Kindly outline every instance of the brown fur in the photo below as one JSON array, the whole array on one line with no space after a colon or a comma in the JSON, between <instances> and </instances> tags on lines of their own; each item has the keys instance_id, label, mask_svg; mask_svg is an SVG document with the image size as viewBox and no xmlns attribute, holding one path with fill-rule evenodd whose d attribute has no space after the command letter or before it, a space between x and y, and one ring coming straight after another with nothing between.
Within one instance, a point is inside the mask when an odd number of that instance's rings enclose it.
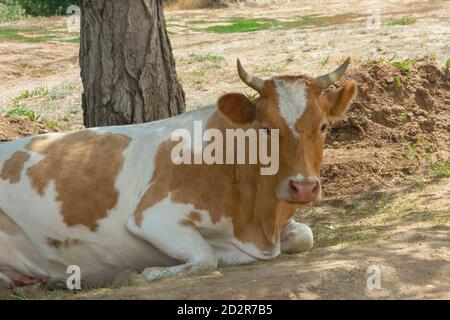
<instances>
[{"instance_id":1,"label":"brown fur","mask_svg":"<svg viewBox=\"0 0 450 320\"><path fill-rule=\"evenodd\" d=\"M237 93L224 94L219 100L217 104L219 110L229 118L233 123L240 124L245 124L254 121L256 117L256 107L245 95Z\"/></svg>"},{"instance_id":2,"label":"brown fur","mask_svg":"<svg viewBox=\"0 0 450 320\"><path fill-rule=\"evenodd\" d=\"M114 185L116 179L123 166L124 160L123 152L130 142L130 138L124 135L107 133L99 135L92 131L84 130L55 139L45 136L36 137L25 147L29 150L39 153L44 156L43 160L29 168L27 172L33 187L42 197L50 181L54 182L57 195L56 200L61 202L61 214L67 226L84 225L94 232L98 226L98 221L106 217L109 211L116 206L119 194Z\"/></svg>"},{"instance_id":3,"label":"brown fur","mask_svg":"<svg viewBox=\"0 0 450 320\"><path fill-rule=\"evenodd\" d=\"M2 170L0 174L0 178L4 180L9 180L10 183L13 184L20 182L21 174L25 163L29 160L30 156L28 153L21 151L16 151L9 159L5 161Z\"/></svg>"}]
</instances>

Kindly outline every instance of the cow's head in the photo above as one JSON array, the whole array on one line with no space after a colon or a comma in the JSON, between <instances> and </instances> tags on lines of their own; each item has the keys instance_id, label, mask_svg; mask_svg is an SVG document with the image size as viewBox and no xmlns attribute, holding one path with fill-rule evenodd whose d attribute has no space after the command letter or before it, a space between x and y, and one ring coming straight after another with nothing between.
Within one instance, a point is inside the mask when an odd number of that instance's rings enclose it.
<instances>
[{"instance_id":1,"label":"cow's head","mask_svg":"<svg viewBox=\"0 0 450 320\"><path fill-rule=\"evenodd\" d=\"M266 130L269 135L273 129L279 129L279 170L275 177L275 184L276 194L279 200L302 205L318 200L321 196L320 171L326 133L330 123L344 115L356 93L357 89L355 81L349 81L340 88L324 94L325 89L342 77L348 66L351 59L347 59L339 68L328 74L315 78L303 75L295 76L278 76L267 80L263 80L252 75L245 71L239 61L237 63L239 76L243 82L257 91L261 96L253 102L244 95L236 93L227 94L219 99L218 107L222 114L235 123Z\"/></svg>"}]
</instances>

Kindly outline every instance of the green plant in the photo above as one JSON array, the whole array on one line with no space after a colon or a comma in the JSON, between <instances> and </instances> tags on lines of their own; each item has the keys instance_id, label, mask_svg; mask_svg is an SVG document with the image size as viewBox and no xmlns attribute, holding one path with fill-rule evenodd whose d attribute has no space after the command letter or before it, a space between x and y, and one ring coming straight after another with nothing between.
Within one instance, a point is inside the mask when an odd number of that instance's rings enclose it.
<instances>
[{"instance_id":1,"label":"green plant","mask_svg":"<svg viewBox=\"0 0 450 320\"><path fill-rule=\"evenodd\" d=\"M433 176L438 177L450 177L450 163L437 163L430 166L430 170Z\"/></svg>"},{"instance_id":2,"label":"green plant","mask_svg":"<svg viewBox=\"0 0 450 320\"><path fill-rule=\"evenodd\" d=\"M447 59L445 66L445 67L448 71L450 68L450 59Z\"/></svg>"},{"instance_id":3,"label":"green plant","mask_svg":"<svg viewBox=\"0 0 450 320\"><path fill-rule=\"evenodd\" d=\"M43 16L62 15L66 14L67 8L72 5L79 5L80 1L78 0L14 0L14 3L18 4L25 10L26 14L34 16Z\"/></svg>"},{"instance_id":4,"label":"green plant","mask_svg":"<svg viewBox=\"0 0 450 320\"><path fill-rule=\"evenodd\" d=\"M394 82L396 87L399 88L401 88L403 86L401 78L398 76L395 78L395 82Z\"/></svg>"},{"instance_id":5,"label":"green plant","mask_svg":"<svg viewBox=\"0 0 450 320\"><path fill-rule=\"evenodd\" d=\"M328 63L330 58L328 54L326 57L320 60L320 64L324 66L325 65Z\"/></svg>"},{"instance_id":6,"label":"green plant","mask_svg":"<svg viewBox=\"0 0 450 320\"><path fill-rule=\"evenodd\" d=\"M208 61L209 62L218 63L224 60L224 57L219 55L214 55L209 54L205 55L195 55L186 60L188 64L190 64L196 62L204 62Z\"/></svg>"},{"instance_id":7,"label":"green plant","mask_svg":"<svg viewBox=\"0 0 450 320\"><path fill-rule=\"evenodd\" d=\"M402 17L404 18L392 19L386 20L383 24L387 26L400 25L408 25L413 24L417 21L415 18L409 17Z\"/></svg>"},{"instance_id":8,"label":"green plant","mask_svg":"<svg viewBox=\"0 0 450 320\"><path fill-rule=\"evenodd\" d=\"M46 97L49 93L49 91L47 87L39 87L35 89L30 91L28 90L22 92L16 97L12 99L12 101L15 105L16 104L22 100L38 96Z\"/></svg>"},{"instance_id":9,"label":"green plant","mask_svg":"<svg viewBox=\"0 0 450 320\"><path fill-rule=\"evenodd\" d=\"M232 18L227 25L215 25L207 27L206 30L211 32L222 33L235 33L252 32L271 28L275 28L279 26L276 20L262 20L252 19L236 18Z\"/></svg>"},{"instance_id":10,"label":"green plant","mask_svg":"<svg viewBox=\"0 0 450 320\"><path fill-rule=\"evenodd\" d=\"M7 2L3 3L0 0L0 23L10 22L13 21L23 19L26 15L25 16L25 11L20 5L12 3Z\"/></svg>"},{"instance_id":11,"label":"green plant","mask_svg":"<svg viewBox=\"0 0 450 320\"><path fill-rule=\"evenodd\" d=\"M411 68L414 64L415 62L416 61L407 59L405 60L396 60L395 57L388 61L388 62L395 67L404 75L408 75Z\"/></svg>"},{"instance_id":12,"label":"green plant","mask_svg":"<svg viewBox=\"0 0 450 320\"><path fill-rule=\"evenodd\" d=\"M250 100L253 101L258 97L258 94L256 93L250 92L252 93L245 92L245 96Z\"/></svg>"},{"instance_id":13,"label":"green plant","mask_svg":"<svg viewBox=\"0 0 450 320\"><path fill-rule=\"evenodd\" d=\"M17 106L12 109L8 111L6 115L9 116L23 116L27 117L30 121L36 121L39 117L34 111L30 110L23 106Z\"/></svg>"},{"instance_id":14,"label":"green plant","mask_svg":"<svg viewBox=\"0 0 450 320\"><path fill-rule=\"evenodd\" d=\"M404 122L408 120L408 116L403 114L399 116L399 120L402 122Z\"/></svg>"},{"instance_id":15,"label":"green plant","mask_svg":"<svg viewBox=\"0 0 450 320\"><path fill-rule=\"evenodd\" d=\"M2 28L0 31L0 41L14 41L32 43L37 43L52 40L57 36L48 34L42 35L33 35L37 32L41 32L45 30L42 28L26 28L22 29L6 28Z\"/></svg>"}]
</instances>

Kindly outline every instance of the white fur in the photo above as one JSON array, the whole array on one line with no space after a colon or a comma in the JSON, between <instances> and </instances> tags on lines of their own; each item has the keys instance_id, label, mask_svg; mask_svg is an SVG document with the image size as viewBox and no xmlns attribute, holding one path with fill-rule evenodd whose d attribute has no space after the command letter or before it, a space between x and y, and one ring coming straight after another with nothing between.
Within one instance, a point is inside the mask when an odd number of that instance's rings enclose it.
<instances>
[{"instance_id":1,"label":"white fur","mask_svg":"<svg viewBox=\"0 0 450 320\"><path fill-rule=\"evenodd\" d=\"M296 137L298 133L295 129L295 125L297 121L301 118L306 108L307 104L306 89L307 87L304 81L298 81L294 83L287 82L283 80L275 80L275 83L278 95L279 101L279 109L281 115L292 132Z\"/></svg>"}]
</instances>

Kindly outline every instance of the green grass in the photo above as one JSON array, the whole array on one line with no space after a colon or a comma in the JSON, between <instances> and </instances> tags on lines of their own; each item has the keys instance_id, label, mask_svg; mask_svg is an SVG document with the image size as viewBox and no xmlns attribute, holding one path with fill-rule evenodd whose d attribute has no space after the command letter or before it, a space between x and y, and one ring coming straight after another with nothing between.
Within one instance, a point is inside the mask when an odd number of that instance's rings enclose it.
<instances>
[{"instance_id":1,"label":"green grass","mask_svg":"<svg viewBox=\"0 0 450 320\"><path fill-rule=\"evenodd\" d=\"M415 18L409 17L402 17L404 18L392 19L386 20L383 24L387 26L402 25L408 25L413 24L417 21Z\"/></svg>"},{"instance_id":2,"label":"green grass","mask_svg":"<svg viewBox=\"0 0 450 320\"><path fill-rule=\"evenodd\" d=\"M283 21L272 19L257 19L231 18L228 22L228 24L210 26L202 30L219 33L235 33L252 32L270 29L289 29L313 27L322 27L340 24L347 22L356 16L355 14L349 13L347 14L342 14L330 16L321 16L317 14L304 15L294 20L288 21Z\"/></svg>"},{"instance_id":3,"label":"green grass","mask_svg":"<svg viewBox=\"0 0 450 320\"><path fill-rule=\"evenodd\" d=\"M44 97L48 95L49 93L49 91L47 87L40 87L33 90L27 90L22 92L16 97L12 99L12 101L14 104L18 104L21 100L23 100L39 96Z\"/></svg>"},{"instance_id":4,"label":"green grass","mask_svg":"<svg viewBox=\"0 0 450 320\"><path fill-rule=\"evenodd\" d=\"M399 120L402 122L406 122L408 120L408 116L403 114L399 116Z\"/></svg>"},{"instance_id":5,"label":"green grass","mask_svg":"<svg viewBox=\"0 0 450 320\"><path fill-rule=\"evenodd\" d=\"M232 18L229 22L229 24L223 25L216 25L207 27L206 31L218 33L238 33L251 32L263 30L273 28L280 26L276 20L264 20L250 19L236 18Z\"/></svg>"},{"instance_id":6,"label":"green grass","mask_svg":"<svg viewBox=\"0 0 450 320\"><path fill-rule=\"evenodd\" d=\"M15 4L11 4L5 5L7 4L0 3L0 23L4 23L13 21L20 20L26 17L25 10L19 5Z\"/></svg>"},{"instance_id":7,"label":"green grass","mask_svg":"<svg viewBox=\"0 0 450 320\"><path fill-rule=\"evenodd\" d=\"M28 109L23 106L16 106L7 112L6 116L23 116L27 117L30 121L35 121L40 117L33 111Z\"/></svg>"},{"instance_id":8,"label":"green grass","mask_svg":"<svg viewBox=\"0 0 450 320\"><path fill-rule=\"evenodd\" d=\"M197 62L209 62L218 63L224 60L224 57L219 55L213 55L209 54L207 55L195 55L191 57L186 60L188 64L191 64Z\"/></svg>"},{"instance_id":9,"label":"green grass","mask_svg":"<svg viewBox=\"0 0 450 320\"><path fill-rule=\"evenodd\" d=\"M447 59L445 66L445 69L450 70L450 59Z\"/></svg>"},{"instance_id":10,"label":"green grass","mask_svg":"<svg viewBox=\"0 0 450 320\"><path fill-rule=\"evenodd\" d=\"M435 177L450 177L450 163L437 163L430 166L430 168L431 174Z\"/></svg>"},{"instance_id":11,"label":"green grass","mask_svg":"<svg viewBox=\"0 0 450 320\"><path fill-rule=\"evenodd\" d=\"M395 57L388 61L388 63L389 63L399 70L403 75L408 75L412 66L413 66L415 62L416 61L407 59L405 60L396 60Z\"/></svg>"},{"instance_id":12,"label":"green grass","mask_svg":"<svg viewBox=\"0 0 450 320\"><path fill-rule=\"evenodd\" d=\"M329 55L327 55L327 56L319 61L319 63L323 66L327 64L328 63L330 59Z\"/></svg>"},{"instance_id":13,"label":"green grass","mask_svg":"<svg viewBox=\"0 0 450 320\"><path fill-rule=\"evenodd\" d=\"M14 41L18 42L37 43L56 39L57 37L55 35L47 34L43 34L45 35L40 34L36 35L37 32L41 32L44 30L40 28L14 29L16 28L2 28L0 31L0 41Z\"/></svg>"},{"instance_id":14,"label":"green grass","mask_svg":"<svg viewBox=\"0 0 450 320\"><path fill-rule=\"evenodd\" d=\"M75 37L77 38L73 38L60 40L61 42L74 43L80 43L80 37Z\"/></svg>"},{"instance_id":15,"label":"green grass","mask_svg":"<svg viewBox=\"0 0 450 320\"><path fill-rule=\"evenodd\" d=\"M398 75L395 79L395 83L394 81L396 87L399 88L401 88L403 85L400 77Z\"/></svg>"}]
</instances>

